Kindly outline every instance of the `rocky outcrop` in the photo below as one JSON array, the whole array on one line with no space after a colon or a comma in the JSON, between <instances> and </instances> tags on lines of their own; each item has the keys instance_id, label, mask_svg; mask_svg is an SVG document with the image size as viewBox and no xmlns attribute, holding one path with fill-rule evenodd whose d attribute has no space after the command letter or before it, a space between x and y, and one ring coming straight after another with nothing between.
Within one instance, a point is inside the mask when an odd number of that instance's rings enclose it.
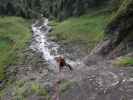
<instances>
[{"instance_id":1,"label":"rocky outcrop","mask_svg":"<svg viewBox=\"0 0 133 100\"><path fill-rule=\"evenodd\" d=\"M100 42L102 43L99 43L97 47L92 51L92 54L94 54L107 55L111 53L112 51L116 53L116 51L121 52L121 45L125 45L127 47L128 45L128 48L133 48L133 38L132 40L133 34L133 1L131 0L125 0L121 6L120 7L116 14L112 17L112 19L108 25L107 26L105 30L105 33L106 35L103 41ZM126 49L127 48L123 49L122 50L122 51ZM129 50L128 52L130 52ZM118 47L120 48L117 48Z\"/></svg>"}]
</instances>

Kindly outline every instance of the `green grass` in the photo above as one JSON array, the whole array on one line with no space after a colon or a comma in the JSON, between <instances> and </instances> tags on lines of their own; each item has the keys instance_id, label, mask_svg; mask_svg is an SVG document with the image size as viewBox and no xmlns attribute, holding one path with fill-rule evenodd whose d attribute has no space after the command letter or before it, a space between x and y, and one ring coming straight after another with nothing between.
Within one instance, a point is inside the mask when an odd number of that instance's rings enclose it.
<instances>
[{"instance_id":1,"label":"green grass","mask_svg":"<svg viewBox=\"0 0 133 100\"><path fill-rule=\"evenodd\" d=\"M0 79L3 79L4 77L4 67L10 64L15 64L18 60L17 55L18 57L18 52L22 50L25 46L27 41L28 41L31 36L30 30L29 26L30 26L29 22L21 18L17 17L0 17Z\"/></svg>"},{"instance_id":2,"label":"green grass","mask_svg":"<svg viewBox=\"0 0 133 100\"><path fill-rule=\"evenodd\" d=\"M129 57L120 57L120 58L115 60L113 63L114 65L122 67L125 66L133 66L133 58Z\"/></svg>"},{"instance_id":3,"label":"green grass","mask_svg":"<svg viewBox=\"0 0 133 100\"><path fill-rule=\"evenodd\" d=\"M97 43L99 40L103 38L104 32L103 32L105 27L108 22L110 18L110 15L108 14L98 14L94 15L84 15L80 17L70 18L62 22L54 21L50 23L53 27L54 31L53 29L53 33L52 31L50 35L55 36L56 36L57 40L61 41L62 42L68 42L83 41L87 43L93 42Z\"/></svg>"},{"instance_id":4,"label":"green grass","mask_svg":"<svg viewBox=\"0 0 133 100\"><path fill-rule=\"evenodd\" d=\"M15 84L10 84L8 85L8 89L9 89L11 93L12 91L11 97L12 95L12 100L29 100L28 98L32 96L42 97L46 98L43 100L51 100L51 96L48 91L43 85L38 83L39 82L33 82L25 80L18 80L13 83ZM0 98L2 98L7 95L7 89L2 89L4 90L0 91Z\"/></svg>"},{"instance_id":5,"label":"green grass","mask_svg":"<svg viewBox=\"0 0 133 100\"><path fill-rule=\"evenodd\" d=\"M31 90L35 93L41 96L45 96L47 99L48 100L50 98L48 93L42 86L37 83L33 83L31 86Z\"/></svg>"},{"instance_id":6,"label":"green grass","mask_svg":"<svg viewBox=\"0 0 133 100\"><path fill-rule=\"evenodd\" d=\"M59 90L62 95L64 92L65 92L75 84L77 84L73 81L63 80L61 83L59 89L61 90Z\"/></svg>"},{"instance_id":7,"label":"green grass","mask_svg":"<svg viewBox=\"0 0 133 100\"><path fill-rule=\"evenodd\" d=\"M29 100L28 97L36 95L34 96L43 97L46 98L43 100L51 100L50 97L49 93L48 92L45 87L42 86L42 85L35 82L31 82L22 80L17 80L19 81L15 81L14 84L12 84L8 85L9 88L12 92L12 100ZM6 94L7 96L6 91L7 93L6 89L0 92L1 94L0 93L0 98L3 98Z\"/></svg>"}]
</instances>

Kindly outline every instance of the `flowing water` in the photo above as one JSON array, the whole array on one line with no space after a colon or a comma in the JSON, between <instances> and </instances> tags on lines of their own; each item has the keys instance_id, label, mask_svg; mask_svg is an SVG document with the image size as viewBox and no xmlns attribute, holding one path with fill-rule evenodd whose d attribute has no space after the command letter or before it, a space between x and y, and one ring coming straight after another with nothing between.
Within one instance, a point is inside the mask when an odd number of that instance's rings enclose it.
<instances>
[{"instance_id":1,"label":"flowing water","mask_svg":"<svg viewBox=\"0 0 133 100\"><path fill-rule=\"evenodd\" d=\"M47 64L56 65L56 63L54 59L56 55L57 56L58 55L58 51L59 45L51 41L48 41L48 40L47 36L49 32L51 29L50 25L49 27L48 24L49 23L48 19L43 19L45 20L41 20L44 22L40 22L39 20L35 22L32 26L33 34L33 39L34 39L30 47L32 48L30 49L34 49L33 50L41 53L43 58L49 63ZM41 23L40 25L38 24Z\"/></svg>"}]
</instances>

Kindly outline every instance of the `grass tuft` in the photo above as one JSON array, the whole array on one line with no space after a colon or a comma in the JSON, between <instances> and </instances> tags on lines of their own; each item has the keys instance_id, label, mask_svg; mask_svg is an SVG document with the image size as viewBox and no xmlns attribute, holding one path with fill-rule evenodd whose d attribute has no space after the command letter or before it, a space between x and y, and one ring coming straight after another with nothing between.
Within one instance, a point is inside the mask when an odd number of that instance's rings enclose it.
<instances>
[{"instance_id":1,"label":"grass tuft","mask_svg":"<svg viewBox=\"0 0 133 100\"><path fill-rule=\"evenodd\" d=\"M114 65L122 67L125 66L133 66L133 58L129 57L120 57L120 58L115 60L113 63Z\"/></svg>"}]
</instances>

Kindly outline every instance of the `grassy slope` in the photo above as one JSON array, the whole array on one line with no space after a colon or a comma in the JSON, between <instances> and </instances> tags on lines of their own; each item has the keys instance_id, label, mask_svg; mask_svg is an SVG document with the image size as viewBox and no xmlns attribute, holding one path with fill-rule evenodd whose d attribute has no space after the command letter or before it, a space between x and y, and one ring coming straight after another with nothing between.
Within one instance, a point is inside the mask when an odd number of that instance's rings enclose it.
<instances>
[{"instance_id":1,"label":"grassy slope","mask_svg":"<svg viewBox=\"0 0 133 100\"><path fill-rule=\"evenodd\" d=\"M0 79L3 79L4 77L4 67L7 65L16 63L18 61L17 54L23 47L24 49L24 47L26 43L29 39L31 34L30 33L29 26L28 22L25 22L27 21L21 18L15 17L0 17Z\"/></svg>"},{"instance_id":2,"label":"grassy slope","mask_svg":"<svg viewBox=\"0 0 133 100\"><path fill-rule=\"evenodd\" d=\"M99 14L91 16L92 15L84 15L80 17L74 18L70 18L62 22L57 22L55 21L50 24L54 27L54 31L50 34L57 37L57 41L58 40L62 42L69 42L67 43L78 41L83 41L88 43L89 44L90 42L94 42L94 44L100 40L103 36L104 35L103 33L105 32L103 32L106 25L109 20L110 16L109 14L106 14L102 13L104 14Z\"/></svg>"}]
</instances>

